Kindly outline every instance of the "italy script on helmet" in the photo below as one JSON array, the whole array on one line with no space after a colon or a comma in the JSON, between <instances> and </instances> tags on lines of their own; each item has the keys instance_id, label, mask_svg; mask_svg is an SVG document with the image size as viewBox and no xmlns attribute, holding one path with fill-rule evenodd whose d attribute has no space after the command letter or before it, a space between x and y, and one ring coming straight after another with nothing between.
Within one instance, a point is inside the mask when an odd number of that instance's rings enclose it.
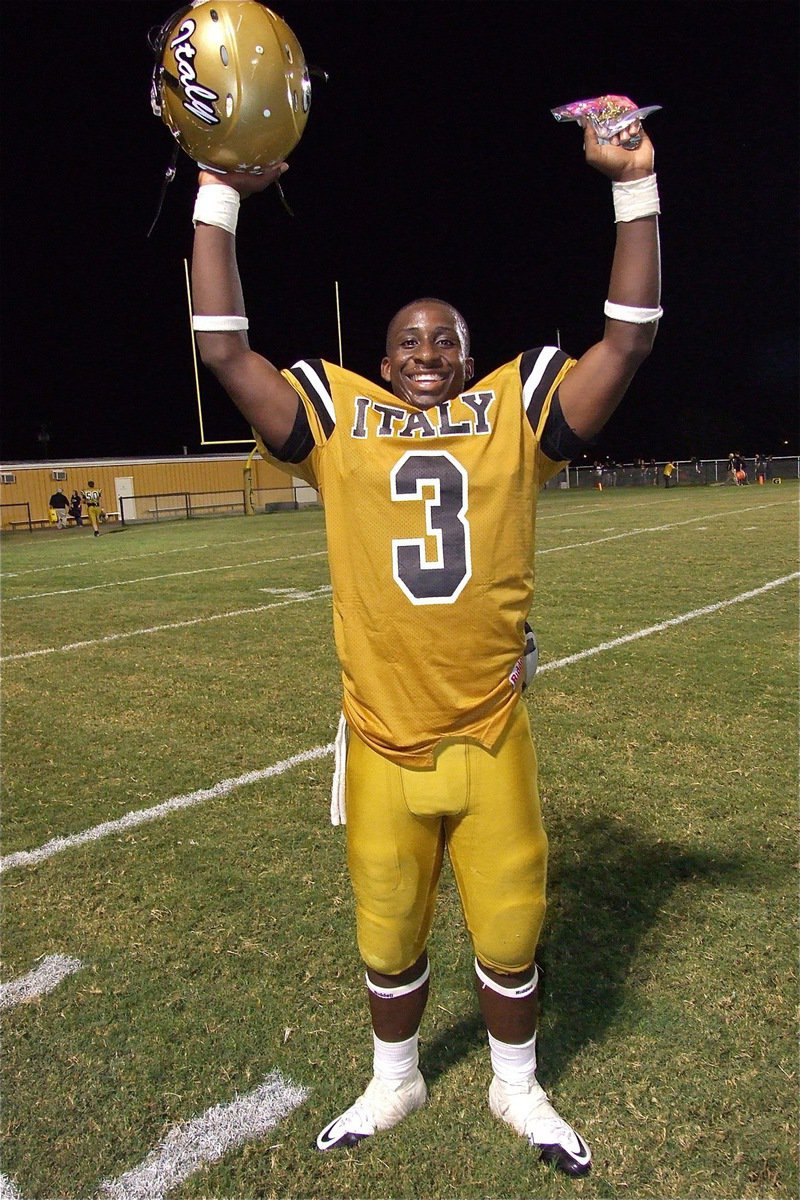
<instances>
[{"instance_id":1,"label":"italy script on helmet","mask_svg":"<svg viewBox=\"0 0 800 1200\"><path fill-rule=\"evenodd\" d=\"M198 0L170 16L151 41L157 59L151 85L151 103L154 113L162 118L182 149L201 166L221 172L247 171L258 172L285 159L300 141L307 122L311 99L309 71L299 42L287 23L257 0Z\"/></svg>"}]
</instances>

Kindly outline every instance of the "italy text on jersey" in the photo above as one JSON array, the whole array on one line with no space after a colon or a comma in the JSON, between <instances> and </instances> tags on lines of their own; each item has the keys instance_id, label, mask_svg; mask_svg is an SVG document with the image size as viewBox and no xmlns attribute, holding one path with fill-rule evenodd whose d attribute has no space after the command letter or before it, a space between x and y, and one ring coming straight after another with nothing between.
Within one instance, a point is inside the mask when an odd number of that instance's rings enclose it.
<instances>
[{"instance_id":1,"label":"italy text on jersey","mask_svg":"<svg viewBox=\"0 0 800 1200\"><path fill-rule=\"evenodd\" d=\"M363 395L356 396L354 400L354 420L351 432L352 438L365 438L372 434L379 437L426 438L453 436L487 435L491 433L492 427L489 411L496 395L493 390L462 394L458 399L470 411L467 419L451 421L451 401L444 401L433 410L409 412L398 406L382 403Z\"/></svg>"}]
</instances>

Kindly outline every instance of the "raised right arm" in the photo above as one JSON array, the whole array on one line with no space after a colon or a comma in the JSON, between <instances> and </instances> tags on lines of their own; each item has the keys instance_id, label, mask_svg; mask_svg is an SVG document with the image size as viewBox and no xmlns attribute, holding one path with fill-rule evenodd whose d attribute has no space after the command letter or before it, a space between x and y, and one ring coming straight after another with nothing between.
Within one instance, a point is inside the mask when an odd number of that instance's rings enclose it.
<instances>
[{"instance_id":1,"label":"raised right arm","mask_svg":"<svg viewBox=\"0 0 800 1200\"><path fill-rule=\"evenodd\" d=\"M292 432L299 402L297 394L272 363L250 349L246 331L196 332L198 352L202 361L216 376L243 416L270 448L280 451ZM236 255L235 236L224 228L198 220L195 229L192 269L193 310L196 316L245 316L245 307ZM286 164L279 164L260 176L240 174L219 175L201 170L199 179L200 187L231 187L242 197L261 190L277 179L286 168Z\"/></svg>"}]
</instances>

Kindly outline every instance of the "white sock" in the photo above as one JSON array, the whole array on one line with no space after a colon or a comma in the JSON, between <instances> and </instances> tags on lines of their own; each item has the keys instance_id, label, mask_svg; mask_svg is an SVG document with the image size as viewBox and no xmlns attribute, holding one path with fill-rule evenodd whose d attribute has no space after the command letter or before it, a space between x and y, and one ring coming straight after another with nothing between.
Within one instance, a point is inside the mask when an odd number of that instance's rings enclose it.
<instances>
[{"instance_id":1,"label":"white sock","mask_svg":"<svg viewBox=\"0 0 800 1200\"><path fill-rule=\"evenodd\" d=\"M536 1034L526 1043L519 1045L505 1043L489 1035L491 1060L494 1073L501 1081L511 1084L527 1083L534 1075L536 1070Z\"/></svg>"},{"instance_id":2,"label":"white sock","mask_svg":"<svg viewBox=\"0 0 800 1200\"><path fill-rule=\"evenodd\" d=\"M373 1067L374 1074L395 1090L400 1084L413 1075L418 1066L418 1043L419 1035L417 1031L413 1036L401 1042L387 1042L380 1039L373 1033L374 1048Z\"/></svg>"}]
</instances>

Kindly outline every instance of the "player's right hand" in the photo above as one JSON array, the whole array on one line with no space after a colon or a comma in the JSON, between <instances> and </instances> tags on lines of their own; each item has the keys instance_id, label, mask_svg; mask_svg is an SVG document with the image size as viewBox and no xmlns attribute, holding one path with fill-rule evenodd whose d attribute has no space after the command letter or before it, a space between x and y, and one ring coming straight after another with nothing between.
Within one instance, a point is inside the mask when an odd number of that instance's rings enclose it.
<instances>
[{"instance_id":1,"label":"player's right hand","mask_svg":"<svg viewBox=\"0 0 800 1200\"><path fill-rule=\"evenodd\" d=\"M201 168L199 174L199 185L214 184L223 184L234 188L244 198L252 194L263 191L282 176L288 168L288 164L284 161L264 169L261 173L239 172L222 173L209 171Z\"/></svg>"},{"instance_id":2,"label":"player's right hand","mask_svg":"<svg viewBox=\"0 0 800 1200\"><path fill-rule=\"evenodd\" d=\"M637 122L613 137L606 143L601 143L596 130L589 119L584 118L579 123L583 131L585 156L587 163L613 180L624 181L652 174L654 170L654 153L653 146L641 123Z\"/></svg>"}]
</instances>

